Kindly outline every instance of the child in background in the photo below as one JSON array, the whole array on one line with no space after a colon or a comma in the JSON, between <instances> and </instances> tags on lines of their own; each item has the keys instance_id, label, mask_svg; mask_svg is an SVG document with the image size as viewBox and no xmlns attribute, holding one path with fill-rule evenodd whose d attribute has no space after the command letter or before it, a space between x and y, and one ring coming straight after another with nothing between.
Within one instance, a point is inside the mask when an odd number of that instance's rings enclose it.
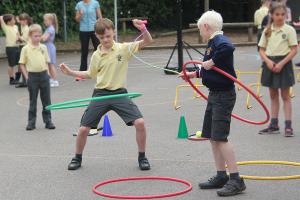
<instances>
[{"instance_id":1,"label":"child in background","mask_svg":"<svg viewBox=\"0 0 300 200\"><path fill-rule=\"evenodd\" d=\"M246 188L243 178L240 177L233 147L228 140L229 132L230 134L231 115L236 99L236 95L234 82L228 78L211 69L213 65L235 77L236 77L234 66L234 58L233 53L235 48L228 38L224 36L222 31L223 23L222 15L214 11L206 11L198 21L198 28L203 39L208 42L201 69L193 72L187 72L188 77L191 78L201 77L203 85L209 88L209 95L202 128L202 137L211 139L210 140L216 168L216 175L212 176L208 181L199 184L199 189L214 189L223 188L217 191L218 196L232 196L242 193ZM229 177L226 172L226 164L229 172ZM183 73L179 75L184 78Z\"/></svg>"},{"instance_id":2,"label":"child in background","mask_svg":"<svg viewBox=\"0 0 300 200\"><path fill-rule=\"evenodd\" d=\"M297 53L297 37L295 29L289 25L285 23L287 11L285 4L276 2L272 4L270 11L270 18L269 23L263 33L259 44L260 50L260 54L264 62L262 66L263 70L262 72L261 83L264 86L269 87L271 102L271 122L268 128L261 130L258 134L270 134L279 133L278 118L280 105L279 100L279 90L280 90L283 103L285 118L285 137L293 137L292 120L291 122L292 114L292 109L291 100L289 92L291 87L295 84L294 72L293 68L292 59Z\"/></svg>"},{"instance_id":3,"label":"child in background","mask_svg":"<svg viewBox=\"0 0 300 200\"><path fill-rule=\"evenodd\" d=\"M19 58L20 54L19 47L18 43L17 43L20 37L19 33L18 28L15 24L16 23L15 18L15 16L11 14L5 14L7 15L0 16L0 21L3 32L4 31L6 38L6 53L8 60L9 68L8 66L9 84L13 85L17 84L20 78L21 74L19 71L15 75L14 73L14 66L18 65Z\"/></svg>"},{"instance_id":4,"label":"child in background","mask_svg":"<svg viewBox=\"0 0 300 200\"><path fill-rule=\"evenodd\" d=\"M56 48L54 44L55 36L55 35L58 31L58 22L56 14L52 13L48 13L44 15L44 23L46 27L47 27L45 32L42 37L42 41L45 42L45 43L47 47L50 59L49 72L51 78L50 81L50 86L53 87L58 87L59 85L59 83L57 79L57 72L55 67L56 61Z\"/></svg>"},{"instance_id":5,"label":"child in background","mask_svg":"<svg viewBox=\"0 0 300 200\"><path fill-rule=\"evenodd\" d=\"M256 11L254 15L254 23L257 27L257 43L259 42L261 35L261 34L263 30L262 26L262 22L264 18L264 17L268 15L269 9L271 2L271 0L261 0L261 7L257 10Z\"/></svg>"},{"instance_id":6,"label":"child in background","mask_svg":"<svg viewBox=\"0 0 300 200\"><path fill-rule=\"evenodd\" d=\"M40 43L42 35L42 30L41 26L37 24L34 24L29 27L29 34L30 42L24 46L21 52L20 61L19 61L22 72L27 80L29 95L30 104L29 108L28 117L28 124L26 128L28 131L36 129L36 123L37 101L39 90L43 108L42 114L43 118L43 122L45 123L45 128L50 129L55 129L54 125L51 118L51 112L48 110L46 110L46 106L51 105L50 92L50 85L49 80L48 69L50 61L48 53L46 46Z\"/></svg>"},{"instance_id":7,"label":"child in background","mask_svg":"<svg viewBox=\"0 0 300 200\"><path fill-rule=\"evenodd\" d=\"M29 27L32 23L32 20L30 16L26 13L23 13L17 17L17 21L20 25L20 44L20 52L24 46L28 43L29 37ZM14 87L19 88L27 87L26 79L25 78L23 74L22 75L22 82L21 82Z\"/></svg>"}]
</instances>

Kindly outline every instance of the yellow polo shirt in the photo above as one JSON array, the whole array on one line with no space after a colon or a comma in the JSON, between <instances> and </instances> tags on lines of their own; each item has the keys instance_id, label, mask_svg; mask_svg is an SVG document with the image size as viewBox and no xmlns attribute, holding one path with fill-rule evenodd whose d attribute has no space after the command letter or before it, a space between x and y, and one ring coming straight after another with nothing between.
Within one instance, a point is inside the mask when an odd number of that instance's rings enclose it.
<instances>
[{"instance_id":1,"label":"yellow polo shirt","mask_svg":"<svg viewBox=\"0 0 300 200\"><path fill-rule=\"evenodd\" d=\"M27 25L23 26L21 26L21 40L23 41L22 44L23 45L27 44L29 40L29 26Z\"/></svg>"},{"instance_id":2,"label":"yellow polo shirt","mask_svg":"<svg viewBox=\"0 0 300 200\"><path fill-rule=\"evenodd\" d=\"M3 31L4 31L6 38L6 47L16 47L18 46L17 42L18 34L18 27L16 25L12 26L6 25L2 20L1 22L1 26Z\"/></svg>"},{"instance_id":3,"label":"yellow polo shirt","mask_svg":"<svg viewBox=\"0 0 300 200\"><path fill-rule=\"evenodd\" d=\"M21 52L20 59L19 63L25 65L28 72L41 72L47 70L48 70L48 64L50 61L48 54L47 48L44 44L40 44L40 45L36 47L34 46L30 43L29 43L23 47Z\"/></svg>"},{"instance_id":4,"label":"yellow polo shirt","mask_svg":"<svg viewBox=\"0 0 300 200\"><path fill-rule=\"evenodd\" d=\"M101 43L93 54L91 58L91 62L88 71L88 76L92 78L96 78L96 83L95 88L100 89L116 90L117 89L126 87L126 83L128 67L128 61L132 56L128 48L131 47L131 51L135 53L139 50L139 42L132 43L114 43L110 51L106 53L101 52Z\"/></svg>"},{"instance_id":5,"label":"yellow polo shirt","mask_svg":"<svg viewBox=\"0 0 300 200\"><path fill-rule=\"evenodd\" d=\"M295 46L298 44L296 31L295 30L292 26L285 24L281 27L275 29L273 25L273 23L271 27L272 32L270 37L268 39L265 35L266 28L263 32L262 36L259 42L258 46L266 49L266 55L269 56L282 56L286 55L291 51L290 47Z\"/></svg>"},{"instance_id":6,"label":"yellow polo shirt","mask_svg":"<svg viewBox=\"0 0 300 200\"><path fill-rule=\"evenodd\" d=\"M261 25L263 20L266 15L268 15L269 9L268 7L263 6L261 7L257 10L256 11L254 15L254 24L258 27L256 28L261 29Z\"/></svg>"}]
</instances>

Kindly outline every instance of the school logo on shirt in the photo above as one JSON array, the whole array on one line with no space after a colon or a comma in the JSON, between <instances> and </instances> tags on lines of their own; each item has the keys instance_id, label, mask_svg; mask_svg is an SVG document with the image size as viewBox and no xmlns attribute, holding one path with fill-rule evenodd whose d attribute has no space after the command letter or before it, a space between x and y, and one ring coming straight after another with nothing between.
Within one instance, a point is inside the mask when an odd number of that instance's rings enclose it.
<instances>
[{"instance_id":1,"label":"school logo on shirt","mask_svg":"<svg viewBox=\"0 0 300 200\"><path fill-rule=\"evenodd\" d=\"M118 56L116 57L119 62L123 61L122 60L122 56L119 54L120 55L116 55Z\"/></svg>"},{"instance_id":2,"label":"school logo on shirt","mask_svg":"<svg viewBox=\"0 0 300 200\"><path fill-rule=\"evenodd\" d=\"M210 47L211 48L207 48L206 53L207 57L208 56L211 54L212 48Z\"/></svg>"},{"instance_id":3,"label":"school logo on shirt","mask_svg":"<svg viewBox=\"0 0 300 200\"><path fill-rule=\"evenodd\" d=\"M287 36L284 32L282 35L282 39L286 40L285 39L287 38Z\"/></svg>"}]
</instances>

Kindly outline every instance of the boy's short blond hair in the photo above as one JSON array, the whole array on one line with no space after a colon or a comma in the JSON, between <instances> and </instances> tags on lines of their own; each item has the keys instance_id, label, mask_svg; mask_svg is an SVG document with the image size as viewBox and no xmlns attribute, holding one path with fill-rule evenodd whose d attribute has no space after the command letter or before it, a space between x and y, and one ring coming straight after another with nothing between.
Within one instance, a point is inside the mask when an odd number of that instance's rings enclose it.
<instances>
[{"instance_id":1,"label":"boy's short blond hair","mask_svg":"<svg viewBox=\"0 0 300 200\"><path fill-rule=\"evenodd\" d=\"M38 24L32 24L29 28L29 35L32 35L33 32L38 32L42 33L42 27Z\"/></svg>"},{"instance_id":2,"label":"boy's short blond hair","mask_svg":"<svg viewBox=\"0 0 300 200\"><path fill-rule=\"evenodd\" d=\"M211 10L212 11L207 11L204 13L202 15L198 21L197 24L199 29L200 29L200 25L204 25L205 24L209 25L210 28L214 31L221 31L223 26L223 20L222 16L218 12Z\"/></svg>"}]
</instances>

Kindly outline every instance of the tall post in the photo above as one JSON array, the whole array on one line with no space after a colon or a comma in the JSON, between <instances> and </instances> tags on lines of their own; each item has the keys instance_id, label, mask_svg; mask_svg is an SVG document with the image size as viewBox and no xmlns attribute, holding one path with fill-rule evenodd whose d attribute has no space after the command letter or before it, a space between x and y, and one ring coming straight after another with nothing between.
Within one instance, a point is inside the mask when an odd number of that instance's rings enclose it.
<instances>
[{"instance_id":1,"label":"tall post","mask_svg":"<svg viewBox=\"0 0 300 200\"><path fill-rule=\"evenodd\" d=\"M66 0L64 0L63 3L63 11L64 15L63 13L64 17L63 15L64 21L64 41L66 44L67 40L67 22L66 7Z\"/></svg>"},{"instance_id":2,"label":"tall post","mask_svg":"<svg viewBox=\"0 0 300 200\"><path fill-rule=\"evenodd\" d=\"M204 11L208 11L209 9L209 0L205 0Z\"/></svg>"},{"instance_id":3,"label":"tall post","mask_svg":"<svg viewBox=\"0 0 300 200\"><path fill-rule=\"evenodd\" d=\"M118 13L117 4L117 0L114 0L114 16L115 20L114 18L115 24L115 39L117 43L118 41L118 15L117 11Z\"/></svg>"},{"instance_id":4,"label":"tall post","mask_svg":"<svg viewBox=\"0 0 300 200\"><path fill-rule=\"evenodd\" d=\"M177 27L177 37L178 55L178 72L180 72L182 71L183 61L183 49L182 32L182 5L181 0L177 0L177 22L178 20Z\"/></svg>"}]
</instances>

